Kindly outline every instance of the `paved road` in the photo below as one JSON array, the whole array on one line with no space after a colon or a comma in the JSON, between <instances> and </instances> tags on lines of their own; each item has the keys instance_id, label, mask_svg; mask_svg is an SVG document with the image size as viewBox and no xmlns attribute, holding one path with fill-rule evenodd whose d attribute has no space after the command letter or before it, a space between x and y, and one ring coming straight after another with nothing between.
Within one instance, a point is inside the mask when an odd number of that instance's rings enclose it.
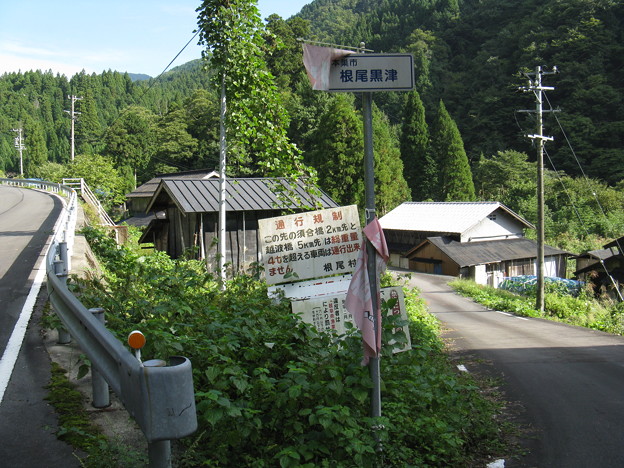
<instances>
[{"instance_id":1,"label":"paved road","mask_svg":"<svg viewBox=\"0 0 624 468\"><path fill-rule=\"evenodd\" d=\"M38 325L38 310L36 309L28 327L14 370L6 388L0 407L0 466L13 468L28 467L70 467L79 465L68 445L56 439L57 419L53 409L43 400L47 392L44 387L48 384L50 376L50 360L43 343ZM0 355L6 363L5 348L23 308L35 276L34 269L41 258L41 254L63 206L57 197L28 189L0 186Z\"/></svg>"},{"instance_id":2,"label":"paved road","mask_svg":"<svg viewBox=\"0 0 624 468\"><path fill-rule=\"evenodd\" d=\"M473 302L454 294L446 284L450 277L412 273L411 284L420 288L431 310L445 325L447 337L451 339L459 356L469 362L489 361L496 372L502 374L508 399L519 402L524 409L523 416L535 429L533 437L523 441L532 452L520 460L507 461L506 466L562 468L624 467L624 338L603 333L536 319L528 319L488 310Z\"/></svg>"}]
</instances>

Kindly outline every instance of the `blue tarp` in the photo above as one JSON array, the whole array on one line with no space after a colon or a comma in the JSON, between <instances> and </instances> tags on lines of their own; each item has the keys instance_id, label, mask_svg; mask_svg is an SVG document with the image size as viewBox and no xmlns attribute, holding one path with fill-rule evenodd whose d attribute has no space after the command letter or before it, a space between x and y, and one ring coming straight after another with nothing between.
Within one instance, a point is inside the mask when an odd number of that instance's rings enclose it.
<instances>
[{"instance_id":1,"label":"blue tarp","mask_svg":"<svg viewBox=\"0 0 624 468\"><path fill-rule=\"evenodd\" d=\"M537 276L533 275L524 275L522 276L510 277L504 278L503 282L498 286L499 288L523 295L534 292L537 284ZM548 290L553 288L560 292L566 292L574 296L578 295L584 286L584 283L574 280L555 277L544 277L545 288Z\"/></svg>"}]
</instances>

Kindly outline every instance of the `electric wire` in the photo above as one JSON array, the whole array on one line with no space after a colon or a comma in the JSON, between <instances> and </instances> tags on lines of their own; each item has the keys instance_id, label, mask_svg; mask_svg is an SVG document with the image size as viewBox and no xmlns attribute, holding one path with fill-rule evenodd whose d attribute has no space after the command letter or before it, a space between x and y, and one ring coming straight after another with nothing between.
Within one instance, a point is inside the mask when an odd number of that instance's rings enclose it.
<instances>
[{"instance_id":1,"label":"electric wire","mask_svg":"<svg viewBox=\"0 0 624 468\"><path fill-rule=\"evenodd\" d=\"M135 104L142 101L145 96L153 87L162 76L168 71L171 66L180 55L199 34L199 29L174 57L160 73L160 74L151 80L149 86L143 90L142 94L138 98L134 99ZM168 164L173 167L187 171L190 170L190 167L171 162L152 155L152 159L155 159L160 162ZM127 108L118 115L108 127L110 129L130 110Z\"/></svg>"},{"instance_id":2,"label":"electric wire","mask_svg":"<svg viewBox=\"0 0 624 468\"><path fill-rule=\"evenodd\" d=\"M603 207L598 198L596 192L592 188L590 184L589 179L585 172L577 155L562 125L555 112L553 112L555 119L574 158L580 170L588 189L592 194L597 205L602 215L607 222L608 220L607 215ZM553 110L553 107L548 98L547 93L544 92L543 95L551 110ZM618 238L615 241L620 252L623 252Z\"/></svg>"}]
</instances>

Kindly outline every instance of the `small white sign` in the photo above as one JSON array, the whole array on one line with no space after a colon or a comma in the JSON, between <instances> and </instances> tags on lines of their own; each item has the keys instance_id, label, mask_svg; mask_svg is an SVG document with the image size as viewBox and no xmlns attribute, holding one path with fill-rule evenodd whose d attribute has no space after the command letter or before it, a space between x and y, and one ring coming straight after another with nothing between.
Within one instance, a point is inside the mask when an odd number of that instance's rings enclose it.
<instances>
[{"instance_id":1,"label":"small white sign","mask_svg":"<svg viewBox=\"0 0 624 468\"><path fill-rule=\"evenodd\" d=\"M353 273L363 239L356 205L346 206L259 220L259 235L266 280L269 285L306 279L326 277L332 275Z\"/></svg>"},{"instance_id":2,"label":"small white sign","mask_svg":"<svg viewBox=\"0 0 624 468\"><path fill-rule=\"evenodd\" d=\"M344 334L346 331L345 323L350 323L356 326L352 316L347 310L344 304L346 297L346 293L341 295L323 297L292 301L292 309L293 313L300 314L302 320L313 325L320 331L326 331L333 330L339 334ZM381 298L386 301L393 299L397 299L396 303L389 313L393 315L400 315L402 319L407 320L403 290L399 287L381 288ZM408 340L406 346L402 348L395 348L394 353L411 349L411 343L408 325L402 327Z\"/></svg>"},{"instance_id":3,"label":"small white sign","mask_svg":"<svg viewBox=\"0 0 624 468\"><path fill-rule=\"evenodd\" d=\"M356 92L361 91L407 91L414 88L414 75L413 58L411 54L351 54L331 62L328 91Z\"/></svg>"}]
</instances>

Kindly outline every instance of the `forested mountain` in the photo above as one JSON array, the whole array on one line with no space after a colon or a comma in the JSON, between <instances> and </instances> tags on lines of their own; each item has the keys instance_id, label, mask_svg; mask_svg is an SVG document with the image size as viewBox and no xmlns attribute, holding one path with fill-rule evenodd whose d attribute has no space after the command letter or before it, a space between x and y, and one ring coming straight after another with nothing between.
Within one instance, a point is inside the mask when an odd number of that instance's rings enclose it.
<instances>
[{"instance_id":1,"label":"forested mountain","mask_svg":"<svg viewBox=\"0 0 624 468\"><path fill-rule=\"evenodd\" d=\"M363 40L368 47L378 52L410 52L414 54L418 79L418 90L428 110L434 109L441 98L459 126L470 161L510 148L532 153L530 143L523 135L534 132L534 123L529 119L515 114L516 110L534 108L533 96L518 92L518 87L527 84L518 72L532 70L538 65L559 68L560 74L549 78L545 84L557 88L549 95L549 103L560 110L559 118L585 171L590 175L614 183L624 178L624 82L621 77L624 63L624 3L620 0L396 0L316 0L302 9L300 17L310 21L311 30L318 40L356 46ZM577 175L580 171L553 116L545 119L546 131L556 139L549 149L557 168Z\"/></svg>"},{"instance_id":2,"label":"forested mountain","mask_svg":"<svg viewBox=\"0 0 624 468\"><path fill-rule=\"evenodd\" d=\"M534 222L534 180L532 167L536 152L526 134L536 133L534 115L517 111L535 108L535 95L518 90L528 82L521 72L533 72L536 66L558 67L559 74L546 76L544 85L556 88L546 93L545 109L556 108L561 112L545 114L545 134L555 136L547 145L547 166L566 173L565 177L590 176L595 195L613 210L604 222L596 220L589 233L607 237L619 236L624 230L622 183L624 172L624 4L623 0L315 0L287 21L273 14L267 21L260 47L289 117L288 137L298 146L305 163L318 171L320 185L342 203L360 203L364 196L360 178L362 153L360 102L357 96L312 91L303 70L300 37L356 47L362 42L377 52L409 52L415 56L416 90L411 93L376 93L374 97L378 203L382 212L407 199L456 200L499 199ZM26 177L51 177L70 163L70 96L77 96L76 147L78 156L99 155L108 160L130 188L160 171L216 167L218 156L219 85L212 80L205 62L196 60L151 79L133 81L131 76L112 71L90 75L83 72L70 78L46 72L10 73L0 76L0 171L16 174L20 168L12 130L21 127L25 136L24 164ZM574 221L572 215L560 216L564 199L554 171L546 179L557 195L547 200L548 236L552 239L565 234ZM234 138L228 142L231 175L259 175L250 150ZM583 201L592 214L581 215L592 221L602 208Z\"/></svg>"}]
</instances>

